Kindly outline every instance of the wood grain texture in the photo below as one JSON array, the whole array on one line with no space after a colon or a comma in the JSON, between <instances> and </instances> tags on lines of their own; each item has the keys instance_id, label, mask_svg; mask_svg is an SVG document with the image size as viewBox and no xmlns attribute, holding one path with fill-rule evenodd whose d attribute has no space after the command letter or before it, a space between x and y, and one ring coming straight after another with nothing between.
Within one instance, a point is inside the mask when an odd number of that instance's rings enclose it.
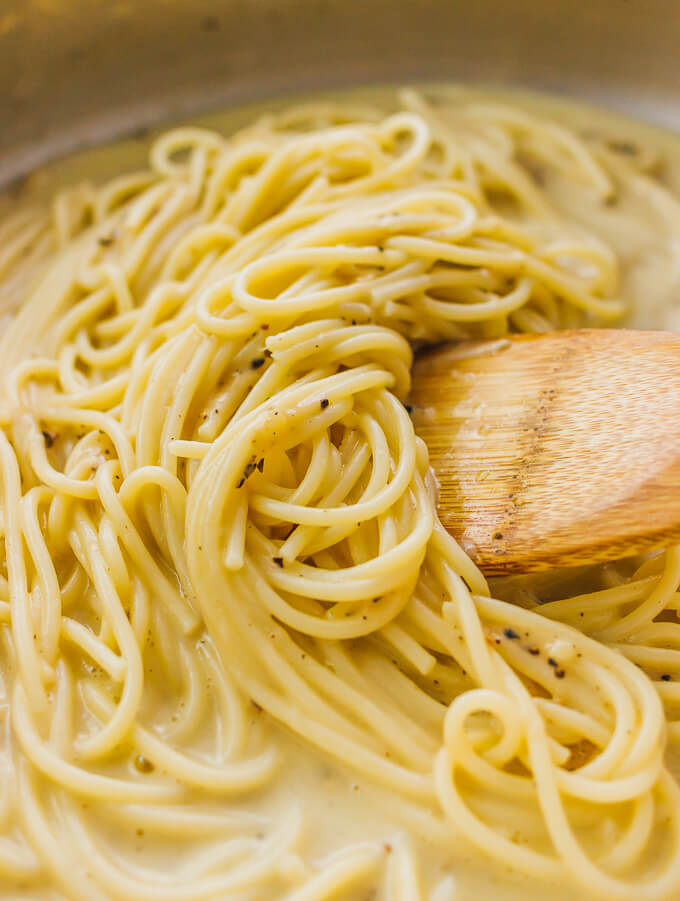
<instances>
[{"instance_id":1,"label":"wood grain texture","mask_svg":"<svg viewBox=\"0 0 680 901\"><path fill-rule=\"evenodd\" d=\"M430 350L415 362L412 399L415 429L426 442L441 485L439 511L443 523L487 574L526 572L614 559L680 539L680 334L621 330L584 330L517 336L491 342L472 342Z\"/></svg>"}]
</instances>

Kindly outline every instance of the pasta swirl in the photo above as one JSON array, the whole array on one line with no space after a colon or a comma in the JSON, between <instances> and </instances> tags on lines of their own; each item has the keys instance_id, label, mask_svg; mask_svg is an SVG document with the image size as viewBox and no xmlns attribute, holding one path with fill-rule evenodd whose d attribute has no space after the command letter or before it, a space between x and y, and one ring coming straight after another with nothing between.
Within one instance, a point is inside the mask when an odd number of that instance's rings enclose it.
<instances>
[{"instance_id":1,"label":"pasta swirl","mask_svg":"<svg viewBox=\"0 0 680 901\"><path fill-rule=\"evenodd\" d=\"M554 600L527 589L514 602L498 599L509 586L490 586L437 519L437 483L407 408L413 351L425 343L618 321L626 309L625 270L618 248L552 199L568 186L626 237L631 217L612 206L620 192L654 208L671 253L680 223L677 199L645 170L654 163L516 106L457 98L440 88L427 98L405 90L396 110L320 102L269 115L229 138L202 127L177 127L154 140L147 171L60 193L47 212L21 211L0 226L0 300L10 321L1 342L0 696L6 710L0 746L0 880L70 899L331 899L376 887L391 901L451 901L456 895L455 873L426 886L418 871L418 842L471 843L482 855L533 879L576 886L598 898L658 901L680 893L680 788L665 764L665 750L680 738L680 627L677 623L680 550L641 561L636 572L608 569L609 584ZM386 848L376 840L351 842L320 861L306 852L304 804L281 815L247 808L251 798L274 793L285 769L284 728L300 746L346 765L387 799L402 830ZM130 849L143 837L154 848L174 848L172 872Z\"/></svg>"}]
</instances>

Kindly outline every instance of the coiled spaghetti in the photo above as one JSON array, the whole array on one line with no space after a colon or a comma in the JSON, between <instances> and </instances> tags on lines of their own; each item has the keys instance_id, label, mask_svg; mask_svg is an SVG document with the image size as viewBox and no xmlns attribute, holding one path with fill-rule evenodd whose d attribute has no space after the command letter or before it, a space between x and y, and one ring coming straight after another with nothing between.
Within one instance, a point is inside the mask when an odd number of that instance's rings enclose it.
<instances>
[{"instance_id":1,"label":"coiled spaghetti","mask_svg":"<svg viewBox=\"0 0 680 901\"><path fill-rule=\"evenodd\" d=\"M436 520L436 483L406 407L413 347L427 342L614 321L626 311L625 261L618 247L637 227L616 199L628 194L653 210L672 259L680 227L680 210L673 195L647 172L654 160L515 107L457 98L441 91L428 101L408 91L393 112L345 103L296 106L229 137L192 126L165 132L152 145L149 170L60 194L47 212L20 211L0 228L0 299L13 319L2 339L0 674L4 710L0 807L0 876L45 898L92 899L349 898L375 885L391 900L454 899L456 871L433 886L417 874L421 837L454 849L463 838L485 856L543 884L563 882L602 898L658 901L680 893L680 792L664 761L665 746L679 737L680 626L677 621L680 551L651 558L625 580L618 569L594 592L543 604L527 593L520 604L494 599L485 579ZM257 813L245 804L286 781L279 723L299 738L294 748L314 747L383 789L403 833L387 846L378 841L346 843L321 861L309 856L303 830L312 820L303 801L280 815ZM571 187L591 204L590 228L553 199ZM613 245L597 222L598 216L610 216Z\"/></svg>"}]
</instances>

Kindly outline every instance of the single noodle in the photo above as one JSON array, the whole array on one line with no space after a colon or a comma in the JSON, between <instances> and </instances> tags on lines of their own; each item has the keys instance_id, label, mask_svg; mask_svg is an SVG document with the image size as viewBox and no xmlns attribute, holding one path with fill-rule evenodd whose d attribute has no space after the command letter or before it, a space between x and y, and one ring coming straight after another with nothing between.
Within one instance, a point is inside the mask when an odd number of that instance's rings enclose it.
<instances>
[{"instance_id":1,"label":"single noodle","mask_svg":"<svg viewBox=\"0 0 680 901\"><path fill-rule=\"evenodd\" d=\"M60 191L46 209L21 208L0 225L0 310L7 320L1 345L0 438L0 883L16 896L85 901L196 901L220 898L302 901L377 897L397 901L460 900L455 865L435 880L423 877L419 841L434 843L442 860L460 845L544 888L561 884L592 897L654 901L680 897L680 790L667 762L680 735L680 548L601 571L596 589L570 596L568 575L557 591L520 590L511 602L488 582L437 521L437 484L407 408L413 350L432 342L619 322L641 274L624 250L640 244L641 225L619 202L624 195L654 219L659 272L674 286L679 262L680 204L657 172L654 151L578 131L517 105L441 91L403 91L391 109L348 101L305 104L267 115L230 137L202 127L179 127L158 136L146 169ZM295 750L341 764L378 791L398 828L390 842L340 840L322 857L306 853L306 836L317 827L302 798L270 817L247 806L290 780L284 761L292 734Z\"/></svg>"}]
</instances>

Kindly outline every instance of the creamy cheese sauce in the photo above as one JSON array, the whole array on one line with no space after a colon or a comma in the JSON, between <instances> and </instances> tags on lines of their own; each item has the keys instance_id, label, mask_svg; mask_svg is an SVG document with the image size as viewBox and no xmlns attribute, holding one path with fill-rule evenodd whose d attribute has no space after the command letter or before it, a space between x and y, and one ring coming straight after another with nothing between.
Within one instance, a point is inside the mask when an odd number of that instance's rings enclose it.
<instances>
[{"instance_id":1,"label":"creamy cheese sauce","mask_svg":"<svg viewBox=\"0 0 680 901\"><path fill-rule=\"evenodd\" d=\"M205 799L211 808L253 813L253 831L258 833L257 817L277 818L298 803L304 808L304 828L299 844L300 856L291 855L281 884L296 882L309 859L321 859L349 843L379 840L389 856L401 833L408 832L420 864L423 885L437 901L523 901L546 898L546 883L536 884L488 860L462 838L430 834L426 814L419 830L417 816L403 822L403 807L392 803L390 794L314 749L253 706L251 718L276 734L282 758L275 786L236 802ZM620 293L631 308L625 323L632 327L680 329L680 273L660 238L669 232L664 210L632 192L618 196L615 207L595 203L591 189L567 184L549 172L535 172L536 177L576 232L582 224L601 236L616 252L621 263L622 287ZM606 136L625 154L639 156L642 169L654 172L660 181L680 195L680 141L673 135L601 110L553 98L523 94L465 90L460 96L502 99L568 124L578 131ZM86 180L97 182L143 165L152 134L60 159L10 186L0 198L0 218L16 208L44 201L61 187ZM608 586L634 568L630 560L620 564L565 573L497 580L492 587L495 595L523 605ZM184 839L149 840L133 820L121 823L112 812L111 821L94 823L94 828L111 839L126 857L131 854L146 864L158 864L170 871L182 862ZM203 117L196 123L227 134L273 106L269 104ZM59 898L52 888L24 889L14 886L0 888L2 898ZM390 105L392 94L388 89L361 90L359 99ZM555 884L548 890L553 901L568 901L574 897L574 887ZM380 887L349 896L359 901L382 901ZM0 293L0 313L7 315L11 292ZM155 720L162 720L163 692L159 685ZM8 730L7 706L0 708L0 728ZM514 824L508 823L508 834L514 834ZM624 227L621 223L622 211L627 215ZM214 738L206 732L206 745Z\"/></svg>"}]
</instances>

